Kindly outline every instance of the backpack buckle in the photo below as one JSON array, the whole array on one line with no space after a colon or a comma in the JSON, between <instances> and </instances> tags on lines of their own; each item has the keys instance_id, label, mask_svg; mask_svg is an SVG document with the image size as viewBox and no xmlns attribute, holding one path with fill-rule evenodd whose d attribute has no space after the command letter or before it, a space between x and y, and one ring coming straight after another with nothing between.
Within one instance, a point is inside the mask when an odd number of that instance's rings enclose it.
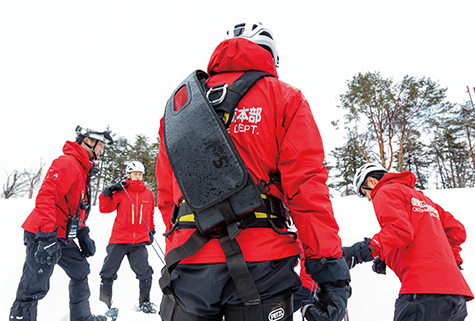
<instances>
[{"instance_id":1,"label":"backpack buckle","mask_svg":"<svg viewBox=\"0 0 475 321\"><path fill-rule=\"evenodd\" d=\"M218 105L222 103L226 97L228 84L224 83L212 87L207 91L206 96L210 103L213 107ZM221 95L216 99L211 100L210 96L213 94L219 93L217 92L221 92Z\"/></svg>"}]
</instances>

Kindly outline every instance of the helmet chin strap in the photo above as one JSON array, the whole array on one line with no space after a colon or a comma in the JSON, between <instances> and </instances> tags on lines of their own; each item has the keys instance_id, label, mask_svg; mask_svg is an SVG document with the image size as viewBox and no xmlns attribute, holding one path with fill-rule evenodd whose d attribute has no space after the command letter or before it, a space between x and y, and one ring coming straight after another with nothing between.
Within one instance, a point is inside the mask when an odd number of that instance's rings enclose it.
<instances>
[{"instance_id":1,"label":"helmet chin strap","mask_svg":"<svg viewBox=\"0 0 475 321\"><path fill-rule=\"evenodd\" d=\"M89 148L90 148L93 154L93 160L98 160L98 158L95 152L95 148L97 145L99 141L97 139L95 145L93 146L90 145L83 140L83 143Z\"/></svg>"}]
</instances>

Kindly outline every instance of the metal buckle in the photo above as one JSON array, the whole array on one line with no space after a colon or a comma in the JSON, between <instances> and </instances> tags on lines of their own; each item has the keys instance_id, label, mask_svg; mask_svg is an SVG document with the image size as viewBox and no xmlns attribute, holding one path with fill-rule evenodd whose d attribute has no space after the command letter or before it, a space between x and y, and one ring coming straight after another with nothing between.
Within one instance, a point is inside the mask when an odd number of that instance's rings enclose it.
<instances>
[{"instance_id":1,"label":"metal buckle","mask_svg":"<svg viewBox=\"0 0 475 321\"><path fill-rule=\"evenodd\" d=\"M225 84L222 84L214 86L208 90L207 95L206 93L207 98L212 106L216 106L222 103L226 97L228 84L224 83ZM210 100L210 96L212 93L219 92L219 91L223 91L222 92L221 96L217 99L213 100Z\"/></svg>"}]
</instances>

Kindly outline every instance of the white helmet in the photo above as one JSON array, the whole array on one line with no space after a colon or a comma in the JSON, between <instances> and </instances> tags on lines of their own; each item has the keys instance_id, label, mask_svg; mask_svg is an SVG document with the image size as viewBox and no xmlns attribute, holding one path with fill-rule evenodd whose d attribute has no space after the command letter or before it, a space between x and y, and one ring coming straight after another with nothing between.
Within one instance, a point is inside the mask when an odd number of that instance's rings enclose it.
<instances>
[{"instance_id":1,"label":"white helmet","mask_svg":"<svg viewBox=\"0 0 475 321\"><path fill-rule=\"evenodd\" d=\"M367 197L361 191L361 187L365 179L369 173L378 171L379 172L383 172L387 173L388 171L384 167L377 163L369 163L362 166L356 171L353 184L357 195L362 198Z\"/></svg>"},{"instance_id":2,"label":"white helmet","mask_svg":"<svg viewBox=\"0 0 475 321\"><path fill-rule=\"evenodd\" d=\"M271 53L276 67L280 66L279 65L279 57L277 51L277 47L272 31L259 22L249 21L244 21L241 23L235 24L232 29L227 31L227 38L244 38L249 40L263 47Z\"/></svg>"},{"instance_id":3,"label":"white helmet","mask_svg":"<svg viewBox=\"0 0 475 321\"><path fill-rule=\"evenodd\" d=\"M80 137L86 137L97 140L103 142L108 145L112 145L114 143L113 139L111 135L111 131L107 131L99 132L88 128L84 128L78 125L75 131L77 136Z\"/></svg>"},{"instance_id":4,"label":"white helmet","mask_svg":"<svg viewBox=\"0 0 475 321\"><path fill-rule=\"evenodd\" d=\"M144 173L144 167L142 163L137 161L133 161L129 163L128 163L126 168L126 172L128 175L128 173L137 171L138 172L142 172L143 175Z\"/></svg>"}]
</instances>

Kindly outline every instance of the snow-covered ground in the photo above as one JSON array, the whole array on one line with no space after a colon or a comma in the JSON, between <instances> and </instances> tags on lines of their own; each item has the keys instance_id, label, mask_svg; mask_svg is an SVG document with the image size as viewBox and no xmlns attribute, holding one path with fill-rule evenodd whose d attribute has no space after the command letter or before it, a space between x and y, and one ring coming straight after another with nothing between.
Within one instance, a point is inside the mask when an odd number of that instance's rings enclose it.
<instances>
[{"instance_id":1,"label":"snow-covered ground","mask_svg":"<svg viewBox=\"0 0 475 321\"><path fill-rule=\"evenodd\" d=\"M34 201L25 199L0 199L0 212L2 216L2 223L0 279L1 296L0 305L0 318L6 319L13 301L21 273L24 259L23 232L21 225L34 206ZM394 302L399 290L399 280L389 269L387 275L378 275L372 272L370 263L357 266L351 271L353 294L349 301L349 316L351 321L368 320L389 321L393 319ZM466 226L468 237L462 248L464 275L473 291L475 290L475 257L470 255L475 249L475 189L438 190L427 191L426 194L450 212ZM379 231L379 226L373 212L371 203L355 196L333 199L334 212L340 226L340 235L344 245L350 245L374 234ZM91 237L95 240L97 249L95 256L89 259L91 270L89 281L91 292L90 304L94 314L101 314L107 310L106 305L99 300L99 275L115 214L100 214L97 207L93 207L88 223L91 229ZM119 272L119 279L114 283L113 294L113 306L120 309L118 320L160 320L159 315L148 315L134 311L138 302L138 283L125 258ZM68 321L68 278L61 268L57 267L51 279L51 289L46 297L38 303L38 321ZM158 306L161 300L161 293L158 283L162 263L152 247L148 247L150 263L155 271L151 299ZM473 302L468 302L469 315L466 320L475 320L475 307ZM155 221L157 225L157 235L160 235L161 218L157 210ZM301 320L300 313L296 313L293 320ZM163 239L157 236L160 241L160 245L163 249ZM155 243L155 248L161 256L160 250Z\"/></svg>"}]
</instances>

